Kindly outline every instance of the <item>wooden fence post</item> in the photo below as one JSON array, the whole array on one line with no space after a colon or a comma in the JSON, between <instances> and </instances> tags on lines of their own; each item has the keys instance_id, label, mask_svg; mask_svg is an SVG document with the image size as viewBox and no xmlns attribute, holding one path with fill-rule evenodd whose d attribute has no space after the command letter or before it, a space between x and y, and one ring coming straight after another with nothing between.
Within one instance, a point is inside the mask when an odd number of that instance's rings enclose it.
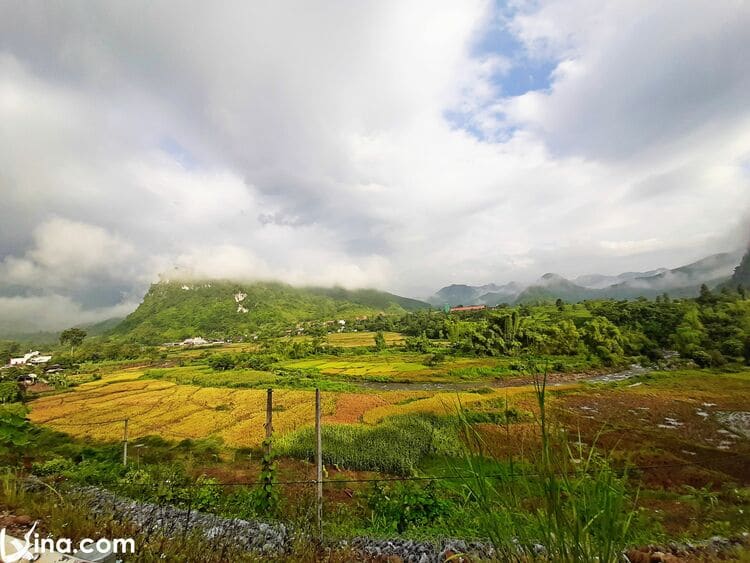
<instances>
[{"instance_id":1,"label":"wooden fence post","mask_svg":"<svg viewBox=\"0 0 750 563\"><path fill-rule=\"evenodd\" d=\"M267 391L266 418L265 428L266 440L265 454L270 458L272 446L271 441L273 430L272 420L273 414L273 391L270 387Z\"/></svg>"},{"instance_id":2,"label":"wooden fence post","mask_svg":"<svg viewBox=\"0 0 750 563\"><path fill-rule=\"evenodd\" d=\"M322 541L322 520L323 498L323 482L322 459L322 439L321 416L321 403L320 390L316 388L315 399L315 418L316 440L316 467L317 471L316 478L316 490L317 509L316 511L319 541Z\"/></svg>"},{"instance_id":3,"label":"wooden fence post","mask_svg":"<svg viewBox=\"0 0 750 563\"><path fill-rule=\"evenodd\" d=\"M123 450L123 465L127 468L128 454L128 425L129 419L126 418L124 421L124 427Z\"/></svg>"}]
</instances>

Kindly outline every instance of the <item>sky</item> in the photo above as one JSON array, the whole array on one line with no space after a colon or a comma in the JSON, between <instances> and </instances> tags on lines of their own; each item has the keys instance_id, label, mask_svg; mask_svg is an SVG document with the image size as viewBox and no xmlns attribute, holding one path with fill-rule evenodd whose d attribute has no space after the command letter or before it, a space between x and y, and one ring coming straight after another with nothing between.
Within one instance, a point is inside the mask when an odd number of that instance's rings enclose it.
<instances>
[{"instance_id":1,"label":"sky","mask_svg":"<svg viewBox=\"0 0 750 563\"><path fill-rule=\"evenodd\" d=\"M743 1L470 0L184 1L4 1L0 6L0 325L27 330L56 329L128 314L154 280L184 278L279 279L288 283L378 288L424 298L446 284L530 281L549 271L568 276L679 266L705 256L746 246L750 230L750 5Z\"/></svg>"}]
</instances>

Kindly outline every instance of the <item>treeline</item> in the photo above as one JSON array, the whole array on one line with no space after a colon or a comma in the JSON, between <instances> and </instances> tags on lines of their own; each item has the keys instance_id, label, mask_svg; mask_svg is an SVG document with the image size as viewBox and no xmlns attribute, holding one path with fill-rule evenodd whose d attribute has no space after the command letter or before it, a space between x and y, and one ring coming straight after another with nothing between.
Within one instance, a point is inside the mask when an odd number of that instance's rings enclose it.
<instances>
[{"instance_id":1,"label":"treeline","mask_svg":"<svg viewBox=\"0 0 750 563\"><path fill-rule=\"evenodd\" d=\"M559 300L555 305L505 307L455 314L432 311L411 313L397 317L378 317L355 323L357 329L401 332L413 338L407 338L407 348L426 352L426 341L432 339L449 340L451 350L464 355L495 356L525 353L559 355L584 355L598 359L606 365L616 363L627 357L643 356L652 359L660 358L665 351L675 351L703 366L720 366L728 362L750 362L750 303L743 288L713 292L703 285L699 298L674 300L666 294L655 299L587 301L576 305L565 304Z\"/></svg>"}]
</instances>

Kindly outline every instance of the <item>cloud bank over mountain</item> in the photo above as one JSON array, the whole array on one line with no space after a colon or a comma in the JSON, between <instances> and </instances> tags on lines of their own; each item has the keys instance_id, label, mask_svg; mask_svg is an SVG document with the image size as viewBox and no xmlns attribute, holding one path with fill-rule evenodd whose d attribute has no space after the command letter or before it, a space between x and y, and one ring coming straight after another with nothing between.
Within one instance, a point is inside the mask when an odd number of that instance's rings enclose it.
<instances>
[{"instance_id":1,"label":"cloud bank over mountain","mask_svg":"<svg viewBox=\"0 0 750 563\"><path fill-rule=\"evenodd\" d=\"M0 323L39 329L104 318L131 309L152 280L173 275L280 279L294 283L370 286L418 296L455 281L482 284L504 279L531 280L550 270L567 276L672 267L746 244L750 198L750 107L747 103L750 6L739 2L667 2L513 1L506 5L472 0L457 2L221 2L6 3L0 23Z\"/></svg>"}]
</instances>

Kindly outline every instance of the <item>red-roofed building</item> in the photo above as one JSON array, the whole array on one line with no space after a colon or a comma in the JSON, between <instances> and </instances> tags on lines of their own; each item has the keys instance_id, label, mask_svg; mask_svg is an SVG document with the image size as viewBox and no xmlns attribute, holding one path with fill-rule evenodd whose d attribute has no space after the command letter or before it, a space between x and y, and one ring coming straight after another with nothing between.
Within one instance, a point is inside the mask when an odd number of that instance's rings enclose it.
<instances>
[{"instance_id":1,"label":"red-roofed building","mask_svg":"<svg viewBox=\"0 0 750 563\"><path fill-rule=\"evenodd\" d=\"M464 306L452 307L450 308L450 312L456 312L473 311L482 310L486 308L486 305L473 305L469 306Z\"/></svg>"}]
</instances>

